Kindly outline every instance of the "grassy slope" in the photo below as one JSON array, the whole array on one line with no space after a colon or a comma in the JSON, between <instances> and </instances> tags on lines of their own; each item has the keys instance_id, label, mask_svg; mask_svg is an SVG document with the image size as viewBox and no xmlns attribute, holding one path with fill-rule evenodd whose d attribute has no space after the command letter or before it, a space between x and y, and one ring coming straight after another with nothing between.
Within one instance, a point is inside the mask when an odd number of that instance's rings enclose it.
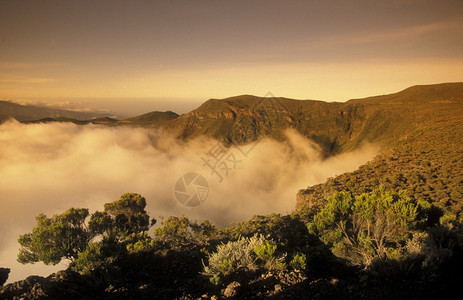
<instances>
[{"instance_id":1,"label":"grassy slope","mask_svg":"<svg viewBox=\"0 0 463 300\"><path fill-rule=\"evenodd\" d=\"M325 183L302 190L298 194L298 208L317 206L332 192L349 189L358 193L369 191L374 187L381 186L396 190L406 188L411 196L429 201L446 211L460 212L463 204L463 84L444 84L429 86L416 86L399 93L390 95L350 101L346 104L367 104L371 116L363 125L356 140L368 140L376 142L382 142L385 150L382 154L356 171L332 178Z\"/></svg>"}]
</instances>

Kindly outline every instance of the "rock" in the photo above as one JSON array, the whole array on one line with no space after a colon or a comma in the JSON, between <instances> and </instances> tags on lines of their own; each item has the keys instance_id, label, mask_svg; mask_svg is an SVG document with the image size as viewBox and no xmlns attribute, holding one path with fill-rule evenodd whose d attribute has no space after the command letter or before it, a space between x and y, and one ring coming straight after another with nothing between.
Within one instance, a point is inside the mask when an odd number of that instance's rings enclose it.
<instances>
[{"instance_id":1,"label":"rock","mask_svg":"<svg viewBox=\"0 0 463 300\"><path fill-rule=\"evenodd\" d=\"M0 286L4 286L3 285L7 280L9 276L10 270L9 268L0 268Z\"/></svg>"},{"instance_id":2,"label":"rock","mask_svg":"<svg viewBox=\"0 0 463 300\"><path fill-rule=\"evenodd\" d=\"M226 288L224 292L224 296L227 297L233 297L237 295L238 293L238 289L241 285L239 282L235 281L231 283L226 287Z\"/></svg>"},{"instance_id":3,"label":"rock","mask_svg":"<svg viewBox=\"0 0 463 300\"><path fill-rule=\"evenodd\" d=\"M22 297L28 299L32 299L45 298L47 295L47 290L49 286L46 278L39 276L29 276L24 280L9 284L5 286L0 289L0 299L18 299Z\"/></svg>"}]
</instances>

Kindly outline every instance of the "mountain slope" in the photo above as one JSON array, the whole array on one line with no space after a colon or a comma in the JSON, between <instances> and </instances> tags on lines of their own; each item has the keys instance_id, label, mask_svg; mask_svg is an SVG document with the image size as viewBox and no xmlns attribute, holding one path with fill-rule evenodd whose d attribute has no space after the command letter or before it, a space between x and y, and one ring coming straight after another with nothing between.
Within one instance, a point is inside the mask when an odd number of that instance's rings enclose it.
<instances>
[{"instance_id":1,"label":"mountain slope","mask_svg":"<svg viewBox=\"0 0 463 300\"><path fill-rule=\"evenodd\" d=\"M200 136L207 136L220 140L226 144L236 143L240 144L254 141L264 136L269 136L278 140L283 139L283 131L287 128L295 128L304 135L309 137L320 144L327 154L338 148L339 140L343 141L348 133L350 120L355 111L341 113L343 104L309 100L295 100L284 98L264 98L245 95L221 100L215 99L209 100L198 108L189 113L167 122L162 127L175 132L180 139L188 139Z\"/></svg>"},{"instance_id":2,"label":"mountain slope","mask_svg":"<svg viewBox=\"0 0 463 300\"><path fill-rule=\"evenodd\" d=\"M406 189L409 196L430 202L443 213L459 214L463 208L463 84L458 83L427 86L415 86L395 94L350 101L346 104L363 104L372 112L358 133L372 141L387 141L387 150L373 160L353 172L344 174L331 179L324 183L299 191L297 198L297 205L299 209L317 210L324 202L327 196L335 191L350 190L357 193L368 192L379 186L392 190Z\"/></svg>"},{"instance_id":3,"label":"mountain slope","mask_svg":"<svg viewBox=\"0 0 463 300\"><path fill-rule=\"evenodd\" d=\"M282 139L284 128L294 128L302 134L318 143L326 155L337 153L356 148L364 142L376 142L386 146L394 144L398 139L417 129L441 122L449 122L460 123L463 119L463 83L452 83L426 86L416 86L394 94L353 100L343 103L331 103L309 100L296 100L284 98L263 98L246 95L219 100L211 99L191 112L160 124L163 128L174 131L180 139L188 139L203 135L215 138L227 144L252 142L264 136Z\"/></svg>"}]
</instances>

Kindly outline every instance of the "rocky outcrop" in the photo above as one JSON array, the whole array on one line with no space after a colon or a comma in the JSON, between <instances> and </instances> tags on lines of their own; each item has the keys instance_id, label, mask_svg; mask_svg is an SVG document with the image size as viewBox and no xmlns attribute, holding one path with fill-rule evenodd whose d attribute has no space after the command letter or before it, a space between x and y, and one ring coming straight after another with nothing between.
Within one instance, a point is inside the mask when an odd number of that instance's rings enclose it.
<instances>
[{"instance_id":1,"label":"rocky outcrop","mask_svg":"<svg viewBox=\"0 0 463 300\"><path fill-rule=\"evenodd\" d=\"M86 277L72 271L60 271L51 275L48 277L34 276L30 276L23 280L0 287L0 299L62 299L65 295L67 299L82 299L98 295L98 284Z\"/></svg>"},{"instance_id":2,"label":"rocky outcrop","mask_svg":"<svg viewBox=\"0 0 463 300\"><path fill-rule=\"evenodd\" d=\"M8 268L0 268L0 286L4 286L2 285L7 281L10 271L10 269Z\"/></svg>"}]
</instances>

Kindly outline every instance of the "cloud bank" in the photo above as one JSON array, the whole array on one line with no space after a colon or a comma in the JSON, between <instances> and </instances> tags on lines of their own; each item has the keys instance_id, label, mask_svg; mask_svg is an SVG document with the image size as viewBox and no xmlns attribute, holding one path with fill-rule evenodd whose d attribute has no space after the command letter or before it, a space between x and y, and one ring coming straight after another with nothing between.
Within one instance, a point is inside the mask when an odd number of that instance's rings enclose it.
<instances>
[{"instance_id":1,"label":"cloud bank","mask_svg":"<svg viewBox=\"0 0 463 300\"><path fill-rule=\"evenodd\" d=\"M49 216L62 212L70 207L86 207L92 211L104 209L102 204L116 200L125 192L137 192L147 199L147 209L152 217L175 215L186 215L195 219L208 219L220 226L246 219L256 214L281 213L291 212L295 206L295 196L298 189L322 182L332 176L353 170L374 157L379 149L371 145L367 145L358 150L323 160L317 145L293 131L287 131L288 142L281 143L268 139L238 148L223 149L215 140L199 139L185 143L180 143L170 136L158 131L140 128L118 127L114 128L91 125L83 126L65 123L41 124L22 124L12 121L0 125L0 267L8 267L12 269L9 282L20 280L31 274L47 275L54 271L65 267L66 263L53 267L46 267L41 263L23 266L15 261L19 246L16 240L19 234L29 232L35 224L35 216L41 212ZM183 174L190 172L201 174L208 182L209 192L204 204L194 208L185 207L174 199L174 185ZM207 166L216 162L216 158L222 158L215 169Z\"/></svg>"}]
</instances>

